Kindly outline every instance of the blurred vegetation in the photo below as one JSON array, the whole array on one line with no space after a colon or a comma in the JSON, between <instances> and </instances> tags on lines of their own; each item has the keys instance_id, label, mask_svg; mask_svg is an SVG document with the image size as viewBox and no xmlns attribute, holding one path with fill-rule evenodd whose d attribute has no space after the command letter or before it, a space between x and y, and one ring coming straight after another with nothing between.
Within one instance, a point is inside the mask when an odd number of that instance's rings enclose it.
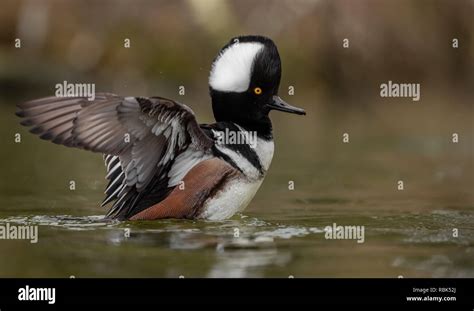
<instances>
[{"instance_id":1,"label":"blurred vegetation","mask_svg":"<svg viewBox=\"0 0 474 311\"><path fill-rule=\"evenodd\" d=\"M210 65L220 48L234 35L259 34L271 37L278 45L283 64L280 95L291 103L307 110L305 117L272 112L276 147L272 166L261 188L244 214L270 223L258 229L281 233L281 224L290 224L296 228L322 228L329 223L366 225L369 244L330 244L317 235L287 239L275 239L275 254L268 254L273 248L220 251L209 239L220 241L220 234L233 236L233 228L240 227L244 235L257 229L237 219L237 224L187 223L152 222L152 243L138 235L130 242L120 242L122 226L116 230L62 231L44 225L38 247L17 243L0 243L0 252L14 255L0 257L0 276L171 276L204 276L207 270L230 272L232 267L251 276L378 276L390 277L473 276L474 138L473 116L474 86L473 0L220 0L144 1L0 0L0 219L13 216L34 215L49 222L47 215L104 215L105 210L98 207L105 186L103 157L42 141L27 132L14 115L15 104L23 100L53 95L55 84L64 82L96 83L96 91L113 92L122 95L163 96L184 102L195 111L200 122L213 122L207 82ZM389 80L401 83L421 83L421 100L415 103L409 98L380 98L380 84ZM202 227L197 236L185 235L185 247L193 239L202 245L188 252L168 227L178 231L195 230ZM460 238L452 239L451 227L460 229ZM405 181L405 191L397 191L397 180ZM77 182L77 189L72 193L68 186L71 179ZM343 132L350 134L350 144L342 143ZM288 191L288 180L295 181L295 191ZM186 86L186 96L178 95L179 86ZM459 134L459 143L452 143L453 132ZM21 49L15 48L15 38L21 38ZM131 39L131 48L124 48L124 39ZM453 37L459 40L459 48L452 48ZM295 94L291 97L287 92L289 86L294 86ZM20 132L22 143L15 143L14 138ZM348 38L349 49L343 48L343 41Z\"/></svg>"},{"instance_id":2,"label":"blurred vegetation","mask_svg":"<svg viewBox=\"0 0 474 311\"><path fill-rule=\"evenodd\" d=\"M289 172L280 178L283 183L292 174L315 182L305 184L309 191L319 190L340 193L344 183L353 181L374 191L373 184L386 182L390 190L393 181L402 176L425 174L424 181L438 181L451 198L455 187L465 195L473 188L473 120L474 84L473 1L423 0L368 0L352 1L346 0L294 1L286 0L244 1L216 0L151 1L87 1L3 0L0 15L0 117L3 143L9 146L0 152L5 174L34 177L32 183L41 181L54 168L102 181L102 161L97 157L93 162L81 161L72 167L67 160L75 156L77 151L46 144L26 132L13 115L15 103L27 99L52 95L55 84L63 81L96 83L96 91L114 92L121 95L164 96L186 103L197 113L199 122L213 122L207 84L210 65L218 50L233 36L244 34L261 34L271 37L279 47L284 66L280 94L291 103L306 109L309 114L303 118L273 112L277 144L274 165ZM379 96L380 84L388 81L421 83L421 99L418 103L405 98L383 98ZM12 193L23 186L8 179L0 183L5 192ZM11 138L17 132L24 133L27 144L15 145ZM339 143L344 131L351 134L351 149ZM304 149L297 164L291 161L295 149ZM450 141L453 131L460 135L460 144L454 146ZM22 168L5 164L20 160L30 163ZM180 96L177 89L182 85L186 87L186 96ZM286 94L289 85L296 89L293 97ZM15 48L15 38L21 38L21 49ZM452 48L453 37L459 40L459 48ZM342 48L344 38L349 39L349 49ZM131 48L124 48L124 39L130 39ZM98 168L93 177L87 165ZM432 193L439 193L439 188L431 188ZM280 139L286 148L277 146Z\"/></svg>"},{"instance_id":3,"label":"blurred vegetation","mask_svg":"<svg viewBox=\"0 0 474 311\"><path fill-rule=\"evenodd\" d=\"M473 2L468 0L451 1L445 0L394 0L376 1L322 0L306 1L272 0L260 1L200 0L178 1L55 1L33 0L15 1L3 0L0 15L0 92L5 96L37 90L37 95L42 95L63 80L96 82L99 90L111 90L118 93L176 96L178 85L185 85L189 91L198 93L205 105L208 69L217 52L231 37L242 34L262 34L271 37L279 47L283 62L283 75L282 88L292 85L298 90L310 90L312 96L345 99L378 93L378 85L387 80L422 83L422 88L445 89L472 95L474 78ZM22 49L14 49L15 38L22 39ZM124 38L131 39L131 48L124 49ZM350 48L342 48L343 38L349 39ZM459 49L452 48L453 37L459 40Z\"/></svg>"}]
</instances>

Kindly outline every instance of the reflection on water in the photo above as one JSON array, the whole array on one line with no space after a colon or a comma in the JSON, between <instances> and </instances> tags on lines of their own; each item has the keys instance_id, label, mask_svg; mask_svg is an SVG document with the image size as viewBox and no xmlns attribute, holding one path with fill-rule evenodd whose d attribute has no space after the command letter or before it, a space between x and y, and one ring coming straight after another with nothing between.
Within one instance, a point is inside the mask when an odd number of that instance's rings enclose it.
<instances>
[{"instance_id":1,"label":"reflection on water","mask_svg":"<svg viewBox=\"0 0 474 311\"><path fill-rule=\"evenodd\" d=\"M232 252L219 252L216 258L218 259L216 263L212 268L207 275L207 277L221 278L232 277L230 278L247 277L261 277L265 276L261 271L266 267L276 265L283 266L289 262L291 258L290 252L286 251L279 251L274 248L272 249L244 250L236 250Z\"/></svg>"},{"instance_id":2,"label":"reflection on water","mask_svg":"<svg viewBox=\"0 0 474 311\"><path fill-rule=\"evenodd\" d=\"M254 217L240 216L230 220L217 222L201 222L170 220L155 222L123 222L104 220L103 216L44 216L8 217L0 220L0 224L38 225L40 234L39 241L55 236L67 235L67 244L78 245L72 253L87 253L98 246L102 249L102 254L90 254L86 257L95 262L91 263L85 276L91 273L101 275L103 256L134 256L143 261L144 266L160 264L164 268L161 276L176 277L182 275L188 277L258 277L271 276L286 277L290 275L305 276L320 276L316 274L303 274L303 271L319 271L324 268L337 269L332 265L343 264L370 270L371 262L360 263L360 253L372 253L373 258L383 259L387 255L387 266L384 270L403 271L398 275L444 277L461 277L474 276L474 230L472 226L474 214L458 211L434 211L425 215L416 214L376 216L338 216L337 223L347 223L348 217L366 226L366 243L359 245L353 241L330 241L324 239L324 227L327 214L320 214L320 226L288 225L264 221ZM108 263L106 268L118 276L129 273L120 270L120 266ZM334 263L330 262L331 256L336 256L344 250L346 255L353 253L354 258L340 258ZM382 253L388 240L396 249L388 249L386 254ZM450 228L460 229L459 237L454 238ZM89 240L80 233L95 237ZM167 250L159 255L154 254L158 250ZM47 273L55 275L57 271L53 269ZM306 269L300 269L299 264L306 265ZM64 252L61 248L51 252ZM110 260L121 262L119 257ZM21 266L16 266L17 272L21 270ZM374 273L378 266L374 263ZM139 269L131 270L142 273ZM235 235L237 227L239 234Z\"/></svg>"},{"instance_id":3,"label":"reflection on water","mask_svg":"<svg viewBox=\"0 0 474 311\"><path fill-rule=\"evenodd\" d=\"M157 227L149 223L143 223L137 226L133 223L125 223L107 220L102 216L87 216L83 217L63 216L33 216L29 217L11 217L0 220L0 224L33 225L43 226L49 229L56 228L63 230L81 231L88 230L94 232L101 229L107 229L104 235L108 243L118 246L129 243L140 245L144 247L163 247L175 250L192 250L209 249L215 251L215 262L204 276L211 277L263 277L262 268L275 265L282 267L291 260L291 252L277 249L275 239L290 239L316 233L323 233L321 229L278 225L264 222L257 219L241 216L242 221L231 220L220 222L207 222L204 227L200 224L180 223L176 221L164 221ZM239 235L235 236L235 228L239 228ZM227 232L234 232L233 236Z\"/></svg>"}]
</instances>

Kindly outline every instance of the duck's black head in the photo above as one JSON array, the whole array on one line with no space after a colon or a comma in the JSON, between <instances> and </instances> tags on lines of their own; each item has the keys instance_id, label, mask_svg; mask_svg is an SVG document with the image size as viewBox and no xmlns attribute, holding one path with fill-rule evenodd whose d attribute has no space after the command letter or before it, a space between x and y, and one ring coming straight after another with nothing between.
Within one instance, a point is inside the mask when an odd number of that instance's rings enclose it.
<instances>
[{"instance_id":1,"label":"duck's black head","mask_svg":"<svg viewBox=\"0 0 474 311\"><path fill-rule=\"evenodd\" d=\"M281 60L276 46L271 39L260 36L242 36L231 39L221 50L213 62L209 82L213 110L216 121L234 122L247 129L256 131L261 136L271 138L271 123L268 115L271 110L277 110L299 114L305 114L305 110L288 105L278 96L278 92L281 76Z\"/></svg>"}]
</instances>

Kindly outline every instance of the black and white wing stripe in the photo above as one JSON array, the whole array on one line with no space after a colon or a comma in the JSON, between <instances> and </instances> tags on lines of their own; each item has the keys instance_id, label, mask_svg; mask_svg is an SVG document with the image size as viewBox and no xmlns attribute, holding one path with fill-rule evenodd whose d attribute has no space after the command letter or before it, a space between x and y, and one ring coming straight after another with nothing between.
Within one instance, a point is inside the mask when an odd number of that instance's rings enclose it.
<instances>
[{"instance_id":1,"label":"black and white wing stripe","mask_svg":"<svg viewBox=\"0 0 474 311\"><path fill-rule=\"evenodd\" d=\"M107 173L106 178L109 182L104 192L106 196L101 205L103 206L118 198L116 197L121 187L125 178L125 174L122 169L120 160L118 156L112 155L108 155L104 154L104 160L106 165Z\"/></svg>"},{"instance_id":2,"label":"black and white wing stripe","mask_svg":"<svg viewBox=\"0 0 474 311\"><path fill-rule=\"evenodd\" d=\"M43 139L67 146L103 153L107 169L107 177L109 183L105 191L106 197L103 204L116 200L109 212L110 217L127 218L137 212L135 208L139 200L152 186L166 188L165 179L175 157L184 151L194 150L200 154L211 152L212 141L201 130L191 109L186 106L165 98L157 97L146 98L138 97L121 97L113 94L98 93L93 102L81 97L69 98L50 97L19 104L17 115L24 119L20 124L31 127L30 131Z\"/></svg>"}]
</instances>

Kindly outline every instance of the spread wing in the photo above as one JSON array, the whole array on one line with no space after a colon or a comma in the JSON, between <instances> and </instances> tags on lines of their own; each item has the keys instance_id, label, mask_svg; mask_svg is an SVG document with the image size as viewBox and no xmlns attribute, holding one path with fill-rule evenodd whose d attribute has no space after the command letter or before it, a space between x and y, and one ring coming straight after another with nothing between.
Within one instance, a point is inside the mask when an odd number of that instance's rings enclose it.
<instances>
[{"instance_id":1,"label":"spread wing","mask_svg":"<svg viewBox=\"0 0 474 311\"><path fill-rule=\"evenodd\" d=\"M106 195L103 205L115 200L107 216L122 218L127 218L136 213L136 206L145 193L153 192L155 197L166 196L168 189L168 173L176 156L184 152L194 153L197 158L211 151L212 142L200 128L191 109L186 106L165 98L157 97L144 98L140 97L123 97L112 94L98 93L92 102L82 97L66 98L50 97L26 102L18 105L17 115L23 119L20 124L31 127L30 131L43 139L67 146L103 153L108 172L106 178L110 181L105 191Z\"/></svg>"}]
</instances>

